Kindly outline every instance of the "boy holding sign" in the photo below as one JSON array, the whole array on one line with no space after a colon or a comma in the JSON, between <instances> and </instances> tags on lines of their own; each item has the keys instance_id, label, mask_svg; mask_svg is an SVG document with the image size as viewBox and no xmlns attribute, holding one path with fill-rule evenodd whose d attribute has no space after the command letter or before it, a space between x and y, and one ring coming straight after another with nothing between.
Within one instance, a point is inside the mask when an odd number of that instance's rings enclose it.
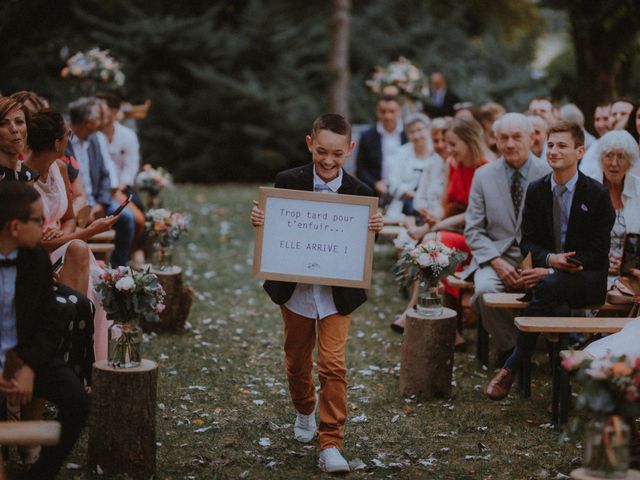
<instances>
[{"instance_id":1,"label":"boy holding sign","mask_svg":"<svg viewBox=\"0 0 640 480\"><path fill-rule=\"evenodd\" d=\"M264 287L272 300L280 306L284 324L284 337L285 363L291 398L298 413L294 427L295 438L302 442L309 442L315 437L317 429L320 454L319 467L326 472L349 472L348 464L341 454L347 410L347 393L345 348L352 312L367 299L363 289L266 280ZM325 114L315 120L306 141L313 160L310 164L281 172L276 176L275 187L289 189L368 196L374 196L370 188L344 171L342 166L356 145L351 139L351 126L341 115ZM321 389L318 401L313 380L313 352L317 335L318 341L318 373ZM250 220L255 227L264 225L264 214L255 201ZM383 217L379 212L369 218L368 229L378 233L383 227ZM319 424L316 429L315 412L319 402Z\"/></svg>"}]
</instances>

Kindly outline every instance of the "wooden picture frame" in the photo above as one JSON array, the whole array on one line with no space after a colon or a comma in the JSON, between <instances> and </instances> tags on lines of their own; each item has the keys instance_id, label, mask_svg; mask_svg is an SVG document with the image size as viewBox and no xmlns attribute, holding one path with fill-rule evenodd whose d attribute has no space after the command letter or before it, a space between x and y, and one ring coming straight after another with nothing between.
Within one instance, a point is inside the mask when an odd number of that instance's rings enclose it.
<instances>
[{"instance_id":1,"label":"wooden picture frame","mask_svg":"<svg viewBox=\"0 0 640 480\"><path fill-rule=\"evenodd\" d=\"M368 219L377 212L378 201L377 197L324 193L265 187L259 187L259 206L265 213L265 226L257 227L253 266L253 274L255 278L301 283L358 288L370 288L375 234L368 229Z\"/></svg>"}]
</instances>

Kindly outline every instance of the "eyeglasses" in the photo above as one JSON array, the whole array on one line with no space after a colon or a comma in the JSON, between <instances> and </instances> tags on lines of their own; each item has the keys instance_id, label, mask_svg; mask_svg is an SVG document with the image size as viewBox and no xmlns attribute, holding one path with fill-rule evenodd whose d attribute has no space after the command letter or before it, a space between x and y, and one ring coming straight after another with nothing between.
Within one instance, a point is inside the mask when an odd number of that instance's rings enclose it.
<instances>
[{"instance_id":1,"label":"eyeglasses","mask_svg":"<svg viewBox=\"0 0 640 480\"><path fill-rule=\"evenodd\" d=\"M628 158L626 154L624 153L607 152L604 156L604 160L605 160L612 163L615 159L616 160L618 164L623 164L627 162Z\"/></svg>"}]
</instances>

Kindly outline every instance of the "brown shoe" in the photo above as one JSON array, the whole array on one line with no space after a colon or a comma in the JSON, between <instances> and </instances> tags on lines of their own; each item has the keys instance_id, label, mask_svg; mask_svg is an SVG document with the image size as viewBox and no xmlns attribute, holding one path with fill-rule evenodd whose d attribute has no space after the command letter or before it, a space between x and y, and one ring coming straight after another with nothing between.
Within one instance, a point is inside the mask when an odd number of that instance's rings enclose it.
<instances>
[{"instance_id":1,"label":"brown shoe","mask_svg":"<svg viewBox=\"0 0 640 480\"><path fill-rule=\"evenodd\" d=\"M514 380L514 377L511 370L503 367L499 372L490 382L485 390L485 394L492 400L498 401L507 397Z\"/></svg>"}]
</instances>

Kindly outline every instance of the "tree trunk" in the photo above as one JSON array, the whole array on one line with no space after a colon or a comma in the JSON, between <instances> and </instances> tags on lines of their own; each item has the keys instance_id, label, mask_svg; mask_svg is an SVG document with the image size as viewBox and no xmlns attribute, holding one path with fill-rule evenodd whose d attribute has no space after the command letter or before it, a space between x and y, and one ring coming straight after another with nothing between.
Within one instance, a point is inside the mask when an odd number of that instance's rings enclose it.
<instances>
[{"instance_id":1,"label":"tree trunk","mask_svg":"<svg viewBox=\"0 0 640 480\"><path fill-rule=\"evenodd\" d=\"M349 57L351 0L332 0L332 10L330 24L330 43L328 60L329 80L329 87L328 102L329 111L342 115L348 119L349 117L349 98L348 91L350 74L349 73Z\"/></svg>"},{"instance_id":2,"label":"tree trunk","mask_svg":"<svg viewBox=\"0 0 640 480\"><path fill-rule=\"evenodd\" d=\"M143 359L139 367L127 369L116 369L110 366L106 360L94 363L92 405L89 420L88 456L90 468L95 471L99 465L107 479L119 474L126 474L133 479L148 480L156 474L156 399L158 368L157 363Z\"/></svg>"},{"instance_id":3,"label":"tree trunk","mask_svg":"<svg viewBox=\"0 0 640 480\"><path fill-rule=\"evenodd\" d=\"M453 366L456 323L456 311L446 308L440 317L426 317L412 311L407 316L401 352L400 383L400 389L402 396L415 395L422 400L427 400L437 396L449 396L451 389L452 372Z\"/></svg>"},{"instance_id":4,"label":"tree trunk","mask_svg":"<svg viewBox=\"0 0 640 480\"><path fill-rule=\"evenodd\" d=\"M166 294L165 301L165 310L161 313L159 322L153 322L141 321L141 326L145 332L154 332L161 333L163 332L174 333L184 329L185 323L193 303L195 294L193 288L187 285L183 285L182 276L180 267L174 266L166 270L157 270L152 268L151 272L157 275L159 282L162 286Z\"/></svg>"},{"instance_id":5,"label":"tree trunk","mask_svg":"<svg viewBox=\"0 0 640 480\"><path fill-rule=\"evenodd\" d=\"M576 103L582 110L587 120L584 126L593 131L593 116L596 106L615 99L619 94L616 80L621 74L624 58L635 50L638 31L640 27L640 5L629 0L621 0L602 2L598 0L569 0L568 9L571 25L571 34L575 53L577 81L576 89L577 93Z\"/></svg>"}]
</instances>

